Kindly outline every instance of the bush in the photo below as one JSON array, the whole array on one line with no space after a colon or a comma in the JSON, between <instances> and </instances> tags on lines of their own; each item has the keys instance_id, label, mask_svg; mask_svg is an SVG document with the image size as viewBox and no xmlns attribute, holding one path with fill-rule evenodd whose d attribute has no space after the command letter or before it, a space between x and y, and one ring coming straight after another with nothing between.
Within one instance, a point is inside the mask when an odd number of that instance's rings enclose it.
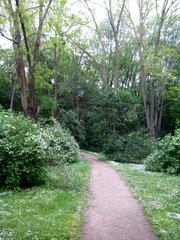
<instances>
[{"instance_id":1,"label":"bush","mask_svg":"<svg viewBox=\"0 0 180 240\"><path fill-rule=\"evenodd\" d=\"M153 147L153 143L146 132L140 131L135 131L137 132L132 132L128 134L123 136L117 135L112 135L108 137L106 142L103 147L105 153L111 160L119 162L138 163L142 163L143 159L149 155L152 151Z\"/></svg>"},{"instance_id":2,"label":"bush","mask_svg":"<svg viewBox=\"0 0 180 240\"><path fill-rule=\"evenodd\" d=\"M45 155L47 147L48 147L45 140L41 129L39 125L33 123L28 119L20 115L16 115L6 112L0 112L0 184L11 187L21 187L32 186L42 182L43 172L43 167L45 163Z\"/></svg>"},{"instance_id":3,"label":"bush","mask_svg":"<svg viewBox=\"0 0 180 240\"><path fill-rule=\"evenodd\" d=\"M79 155L79 147L75 140L74 139L69 133L69 132L63 129L62 128L56 121L53 126L49 127L48 125L45 129L44 132L45 137L48 142L48 148L47 155L46 157L52 162L68 163L72 163L78 161Z\"/></svg>"},{"instance_id":4,"label":"bush","mask_svg":"<svg viewBox=\"0 0 180 240\"><path fill-rule=\"evenodd\" d=\"M166 135L164 138L159 141L157 145L157 149L149 156L147 158L145 162L146 166L146 170L155 171L165 172L171 174L176 174L180 173L180 129L177 129L173 137L171 134Z\"/></svg>"},{"instance_id":5,"label":"bush","mask_svg":"<svg viewBox=\"0 0 180 240\"><path fill-rule=\"evenodd\" d=\"M40 184L44 182L44 175L45 173L44 168L49 162L56 161L63 163L69 163L77 161L79 152L78 145L68 132L64 131L58 123L54 123L54 125L42 128L39 124L34 123L29 119L21 115L16 115L2 110L0 113L0 185L16 188L17 187L29 187Z\"/></svg>"},{"instance_id":6,"label":"bush","mask_svg":"<svg viewBox=\"0 0 180 240\"><path fill-rule=\"evenodd\" d=\"M72 110L68 110L70 111L66 111L62 112L60 121L66 128L70 130L71 133L74 137L77 142L81 145L83 145L85 140L85 131L84 124L83 120L80 120L77 112Z\"/></svg>"}]
</instances>

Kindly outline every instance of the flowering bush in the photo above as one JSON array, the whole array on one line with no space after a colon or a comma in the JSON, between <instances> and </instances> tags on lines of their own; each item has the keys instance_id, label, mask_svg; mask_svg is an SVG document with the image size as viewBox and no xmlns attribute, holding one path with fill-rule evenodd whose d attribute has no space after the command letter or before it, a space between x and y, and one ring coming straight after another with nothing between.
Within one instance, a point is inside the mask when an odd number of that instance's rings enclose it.
<instances>
[{"instance_id":1,"label":"flowering bush","mask_svg":"<svg viewBox=\"0 0 180 240\"><path fill-rule=\"evenodd\" d=\"M180 173L180 129L177 129L173 137L171 134L166 135L163 139L158 142L157 148L154 153L147 157L146 162L146 170L157 171L166 172L171 174L176 173L176 174Z\"/></svg>"},{"instance_id":2,"label":"flowering bush","mask_svg":"<svg viewBox=\"0 0 180 240\"><path fill-rule=\"evenodd\" d=\"M72 137L66 132L61 128L59 124L55 123L55 125L51 127L42 128L40 125L33 122L29 119L24 117L21 115L16 115L5 111L1 111L0 114L0 185L12 187L28 187L40 184L44 181L44 167L48 162L53 161L69 162L73 162L78 159L78 146Z\"/></svg>"},{"instance_id":3,"label":"flowering bush","mask_svg":"<svg viewBox=\"0 0 180 240\"><path fill-rule=\"evenodd\" d=\"M46 142L41 132L41 129L39 125L33 123L28 119L20 115L16 115L6 112L0 112L0 183L3 185L17 187L33 186L34 185L41 182L43 173L42 168L44 165L45 159L45 155L47 147Z\"/></svg>"},{"instance_id":4,"label":"flowering bush","mask_svg":"<svg viewBox=\"0 0 180 240\"><path fill-rule=\"evenodd\" d=\"M48 142L48 148L47 155L46 157L51 161L65 163L71 163L77 161L79 156L79 147L72 136L65 130L56 122L55 122L53 126L49 127L49 126L45 128L44 132L44 136L45 138Z\"/></svg>"}]
</instances>

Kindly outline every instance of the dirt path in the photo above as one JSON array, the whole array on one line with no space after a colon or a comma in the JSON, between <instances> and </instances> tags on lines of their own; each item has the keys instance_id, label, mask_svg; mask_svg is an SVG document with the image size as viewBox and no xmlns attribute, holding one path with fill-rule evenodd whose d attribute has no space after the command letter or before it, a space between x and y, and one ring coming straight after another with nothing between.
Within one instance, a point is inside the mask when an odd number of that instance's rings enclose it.
<instances>
[{"instance_id":1,"label":"dirt path","mask_svg":"<svg viewBox=\"0 0 180 240\"><path fill-rule=\"evenodd\" d=\"M96 156L92 154L82 153L82 155L90 161L92 165L92 171L90 185L90 194L89 207L86 212L86 222L84 226L83 226L81 239L84 240L154 240L156 239L151 230L136 200L132 196L128 188L122 180L118 173L109 165L103 162L99 161Z\"/></svg>"}]
</instances>

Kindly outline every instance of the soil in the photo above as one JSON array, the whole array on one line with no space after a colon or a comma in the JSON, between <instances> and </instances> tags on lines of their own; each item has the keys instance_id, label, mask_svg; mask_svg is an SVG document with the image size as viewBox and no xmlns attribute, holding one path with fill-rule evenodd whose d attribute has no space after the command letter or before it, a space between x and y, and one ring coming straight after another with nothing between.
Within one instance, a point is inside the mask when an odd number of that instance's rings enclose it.
<instances>
[{"instance_id":1,"label":"soil","mask_svg":"<svg viewBox=\"0 0 180 240\"><path fill-rule=\"evenodd\" d=\"M81 239L84 240L155 240L157 239L153 233L150 226L145 218L141 209L137 201L133 198L132 194L127 186L122 179L119 173L118 173L108 164L104 162L98 160L97 156L93 154L86 153L82 153L83 156L91 162L92 170L91 174L90 187L89 185L90 193L89 204L85 214L86 221L82 229Z\"/></svg>"}]
</instances>

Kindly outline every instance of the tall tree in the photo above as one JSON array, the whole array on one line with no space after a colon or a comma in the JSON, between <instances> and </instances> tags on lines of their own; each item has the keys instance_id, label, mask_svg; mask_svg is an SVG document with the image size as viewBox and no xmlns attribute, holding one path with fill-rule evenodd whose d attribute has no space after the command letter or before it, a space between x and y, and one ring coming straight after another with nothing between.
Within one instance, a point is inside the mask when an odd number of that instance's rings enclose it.
<instances>
[{"instance_id":1,"label":"tall tree","mask_svg":"<svg viewBox=\"0 0 180 240\"><path fill-rule=\"evenodd\" d=\"M149 130L152 137L157 138L160 134L162 118L163 102L163 97L164 91L168 83L171 78L170 71L169 58L171 58L172 52L168 50L167 46L163 44L163 36L168 29L172 26L173 20L177 13L176 12L178 8L177 5L178 1L174 0L164 0L160 5L161 1L155 0L157 1L137 0L137 4L139 11L139 21L138 26L136 26L129 12L128 14L129 18L133 27L137 42L138 48L138 52L140 61L139 65L140 75L140 81L142 96L144 104L146 119L147 126ZM154 15L154 6L156 10L155 13L155 21L150 23L149 20L150 15Z\"/></svg>"},{"instance_id":2,"label":"tall tree","mask_svg":"<svg viewBox=\"0 0 180 240\"><path fill-rule=\"evenodd\" d=\"M79 47L87 56L91 58L95 66L99 72L102 81L102 85L104 89L113 88L115 91L118 90L120 78L119 74L120 74L119 68L120 62L120 43L121 35L120 37L122 23L123 21L123 16L126 0L118 1L108 0L108 4L105 0L103 8L104 7L107 13L106 18L106 23L108 23L109 33L111 36L111 40L112 41L108 42L105 36L106 34L102 25L103 24L99 24L98 19L94 11L93 5L91 1L87 0L80 0L85 9L89 12L90 18L93 24L93 26L86 24L82 24L87 26L97 38L98 42L98 46L99 58L96 58L95 54L89 49L88 49L81 44L76 42ZM112 57L114 63L111 70L111 78L109 73L109 58Z\"/></svg>"},{"instance_id":3,"label":"tall tree","mask_svg":"<svg viewBox=\"0 0 180 240\"><path fill-rule=\"evenodd\" d=\"M24 111L24 113L32 118L36 117L40 110L40 105L39 107L36 98L35 94L36 90L35 88L36 72L36 67L39 61L39 54L41 45L41 41L43 28L52 0L40 0L33 2L26 3L26 1L16 0L13 4L12 0L3 0L4 7L8 14L9 15L8 19L10 20L12 40L15 54L17 74L20 86L21 98L22 107ZM38 11L37 18L35 14L33 21L29 13L28 15L26 11L34 10ZM28 76L25 72L25 67L27 61L28 65ZM28 84L27 81L27 75L28 77ZM24 61L26 57L26 62Z\"/></svg>"}]
</instances>

